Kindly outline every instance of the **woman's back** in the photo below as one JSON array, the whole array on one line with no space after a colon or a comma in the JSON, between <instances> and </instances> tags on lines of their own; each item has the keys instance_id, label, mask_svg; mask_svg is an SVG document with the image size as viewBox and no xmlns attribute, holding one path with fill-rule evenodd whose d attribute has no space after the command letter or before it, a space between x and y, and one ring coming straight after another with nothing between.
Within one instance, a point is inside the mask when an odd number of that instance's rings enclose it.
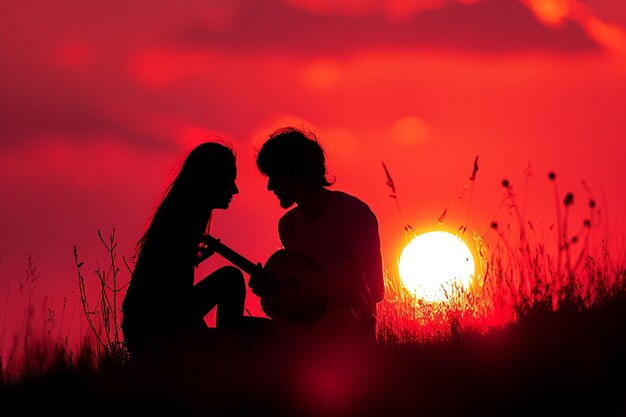
<instances>
[{"instance_id":1,"label":"woman's back","mask_svg":"<svg viewBox=\"0 0 626 417\"><path fill-rule=\"evenodd\" d=\"M219 304L221 294L208 294L209 290L216 292L219 286L205 284L201 293L194 284L194 274L200 242L207 229L212 212L216 208L226 209L238 190L235 184L236 172L235 155L229 147L213 142L208 142L200 145L190 152L173 182L168 188L147 229L137 245L135 256L136 261L127 292L122 305L123 313L123 332L127 346L152 345L156 339L159 345L174 343L206 328L203 318L208 311ZM245 289L242 296L237 288L237 297L244 299Z\"/></svg>"}]
</instances>

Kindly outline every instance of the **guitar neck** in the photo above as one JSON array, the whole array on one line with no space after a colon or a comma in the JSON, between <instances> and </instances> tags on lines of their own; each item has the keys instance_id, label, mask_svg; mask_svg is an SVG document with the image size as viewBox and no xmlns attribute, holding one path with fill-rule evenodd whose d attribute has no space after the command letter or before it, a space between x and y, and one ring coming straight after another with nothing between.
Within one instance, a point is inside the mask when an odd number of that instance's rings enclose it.
<instances>
[{"instance_id":1,"label":"guitar neck","mask_svg":"<svg viewBox=\"0 0 626 417\"><path fill-rule=\"evenodd\" d=\"M207 244L211 246L218 254L248 274L253 275L259 271L259 266L224 244L220 240L208 235L204 238L208 240Z\"/></svg>"}]
</instances>

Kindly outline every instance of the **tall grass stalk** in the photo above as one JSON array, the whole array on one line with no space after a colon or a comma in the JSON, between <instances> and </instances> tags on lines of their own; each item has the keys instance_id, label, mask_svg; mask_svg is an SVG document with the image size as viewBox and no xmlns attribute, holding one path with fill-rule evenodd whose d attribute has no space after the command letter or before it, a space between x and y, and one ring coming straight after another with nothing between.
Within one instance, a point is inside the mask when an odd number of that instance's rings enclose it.
<instances>
[{"instance_id":1,"label":"tall grass stalk","mask_svg":"<svg viewBox=\"0 0 626 417\"><path fill-rule=\"evenodd\" d=\"M7 284L7 290L5 303L3 317L2 331L0 335L0 383L4 380L5 375L3 357L4 359L4 352L6 337L7 330L6 326L7 316L8 310L9 296L11 289L11 281L9 280Z\"/></svg>"},{"instance_id":2,"label":"tall grass stalk","mask_svg":"<svg viewBox=\"0 0 626 417\"><path fill-rule=\"evenodd\" d=\"M21 368L28 370L31 366L32 357L27 354L30 350L30 346L32 333L32 319L34 314L33 303L33 299L39 277L38 269L32 258L32 254L29 254L27 266L25 270L25 278L19 284L20 299L22 303L23 314L18 329L17 333L14 338L12 349L8 355L8 360L4 364L3 376L7 377L17 372L16 363L19 351L24 353L21 366ZM8 305L8 292L7 294L7 307ZM5 312L5 321L6 319L6 310ZM3 349L4 347L4 338L3 340ZM5 328L2 332L6 332Z\"/></svg>"},{"instance_id":3,"label":"tall grass stalk","mask_svg":"<svg viewBox=\"0 0 626 417\"><path fill-rule=\"evenodd\" d=\"M624 257L610 252L606 240L602 237L601 254L593 250L593 238L599 229L596 203L590 195L588 203L588 216L578 230L571 227L571 215L574 208L574 196L570 192L558 205L556 231L558 246L555 253L546 242L550 239L542 225L538 227L526 217L525 208L519 206L513 186L507 179L501 182L505 190L503 204L508 210L511 222L494 221L484 234L473 232L477 267L477 273L469 288L454 288L443 301L429 303L416 299L404 288L400 279L387 272L386 297L379 307L378 337L384 344L423 342L459 337L464 332L484 332L495 327L500 327L535 314L563 309L581 310L600 306L609 300L621 297L626 287L626 272ZM556 199L558 195L554 172L547 177L553 182ZM477 159L471 179L473 184L477 168ZM458 232L463 233L468 225L462 225ZM497 234L488 239L490 230ZM389 170L385 169L386 177L390 178Z\"/></svg>"},{"instance_id":4,"label":"tall grass stalk","mask_svg":"<svg viewBox=\"0 0 626 417\"><path fill-rule=\"evenodd\" d=\"M123 341L121 329L121 310L118 300L120 294L129 283L130 279L120 286L119 279L120 270L117 259L117 244L114 228L106 241L98 230L98 236L107 253L108 261L106 268L102 268L96 261L96 268L94 272L99 285L99 293L94 308L88 299L85 277L82 271L84 264L79 258L76 246L74 246L74 259L78 277L80 296L83 312L96 343L96 354L98 361L110 358L116 359L121 362L125 362L128 356ZM123 262L129 274L133 271L124 257Z\"/></svg>"}]
</instances>

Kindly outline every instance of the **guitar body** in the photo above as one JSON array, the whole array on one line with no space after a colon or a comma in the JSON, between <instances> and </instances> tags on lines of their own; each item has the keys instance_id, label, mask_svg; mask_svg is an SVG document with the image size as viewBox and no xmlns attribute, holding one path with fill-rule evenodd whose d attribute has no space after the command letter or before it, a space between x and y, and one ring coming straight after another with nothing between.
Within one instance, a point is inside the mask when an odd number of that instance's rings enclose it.
<instances>
[{"instance_id":1,"label":"guitar body","mask_svg":"<svg viewBox=\"0 0 626 417\"><path fill-rule=\"evenodd\" d=\"M227 246L217 239L207 234L200 243L206 247L201 249L210 249L207 253L216 252L249 274L251 278L256 276L271 287L271 291L264 291L264 295L260 297L261 306L265 314L271 318L279 318L291 324L311 323L320 317L324 309L302 286L302 281L298 278L306 271L315 268L314 263L298 253L282 249L272 254L263 268L252 262ZM202 262L207 256L203 256L198 261Z\"/></svg>"},{"instance_id":2,"label":"guitar body","mask_svg":"<svg viewBox=\"0 0 626 417\"><path fill-rule=\"evenodd\" d=\"M291 324L311 323L320 317L323 312L323 306L305 288L300 278L307 270L316 269L312 262L296 252L280 249L270 256L262 270L271 283L271 290L260 298L262 310L270 318L280 318Z\"/></svg>"},{"instance_id":3,"label":"guitar body","mask_svg":"<svg viewBox=\"0 0 626 417\"><path fill-rule=\"evenodd\" d=\"M311 346L317 346L321 343L351 342L362 339L359 327L364 313L360 308L334 305L327 305L314 297L307 290L307 284L302 277L307 277L309 272L320 272L318 268L308 259L297 253L283 249L276 252L267 260L262 272L272 277L276 285L267 294L260 297L261 306L265 314L274 321L274 328L278 338L289 342L302 343Z\"/></svg>"}]
</instances>

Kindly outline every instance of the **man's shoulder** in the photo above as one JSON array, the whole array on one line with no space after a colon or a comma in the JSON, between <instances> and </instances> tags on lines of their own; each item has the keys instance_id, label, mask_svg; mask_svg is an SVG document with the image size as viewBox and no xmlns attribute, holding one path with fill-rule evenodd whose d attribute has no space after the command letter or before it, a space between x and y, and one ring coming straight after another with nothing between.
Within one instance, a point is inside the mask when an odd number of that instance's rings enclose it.
<instances>
[{"instance_id":1,"label":"man's shoulder","mask_svg":"<svg viewBox=\"0 0 626 417\"><path fill-rule=\"evenodd\" d=\"M351 209L352 210L361 210L365 211L372 212L372 211L368 204L359 198L353 195L343 191L335 190L334 189L333 193L336 203L342 205Z\"/></svg>"},{"instance_id":2,"label":"man's shoulder","mask_svg":"<svg viewBox=\"0 0 626 417\"><path fill-rule=\"evenodd\" d=\"M279 220L279 226L293 222L297 217L301 216L300 211L301 209L297 206L294 207L290 209L281 216Z\"/></svg>"}]
</instances>

